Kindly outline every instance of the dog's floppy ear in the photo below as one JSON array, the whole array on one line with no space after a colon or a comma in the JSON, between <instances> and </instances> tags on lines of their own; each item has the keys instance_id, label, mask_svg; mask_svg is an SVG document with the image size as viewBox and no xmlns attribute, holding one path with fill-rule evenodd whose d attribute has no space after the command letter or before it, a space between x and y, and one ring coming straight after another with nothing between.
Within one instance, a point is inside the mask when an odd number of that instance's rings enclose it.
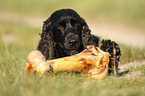
<instances>
[{"instance_id":1,"label":"dog's floppy ear","mask_svg":"<svg viewBox=\"0 0 145 96\"><path fill-rule=\"evenodd\" d=\"M89 27L83 18L82 17L80 23L81 21L81 28L82 26L81 32L82 30L82 42L85 49L87 45L96 45L96 44L93 40L93 38L91 34L91 29L90 31Z\"/></svg>"},{"instance_id":2,"label":"dog's floppy ear","mask_svg":"<svg viewBox=\"0 0 145 96\"><path fill-rule=\"evenodd\" d=\"M40 38L39 44L37 49L42 52L42 53L45 57L47 59L51 59L55 57L54 54L55 56L54 50L55 42L53 38L53 29L51 25L52 22L51 22L49 18L45 21L44 21L42 29L42 33L40 34L41 36L41 40Z\"/></svg>"}]
</instances>

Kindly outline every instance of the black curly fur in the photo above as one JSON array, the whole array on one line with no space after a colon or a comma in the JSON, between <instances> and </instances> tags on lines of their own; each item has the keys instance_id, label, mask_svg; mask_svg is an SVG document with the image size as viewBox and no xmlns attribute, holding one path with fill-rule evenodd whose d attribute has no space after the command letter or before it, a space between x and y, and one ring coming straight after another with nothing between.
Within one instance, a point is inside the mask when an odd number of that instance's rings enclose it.
<instances>
[{"instance_id":1,"label":"black curly fur","mask_svg":"<svg viewBox=\"0 0 145 96\"><path fill-rule=\"evenodd\" d=\"M114 62L115 64L116 70L115 70L117 74L118 70L118 64L120 60L121 53L119 45L114 41L108 40L102 40L101 45L101 49L106 52L109 52L110 62L109 63L109 67L108 65L109 69L108 72L111 73L115 72L114 71L113 69L114 67ZM113 52L115 49L115 53ZM115 55L115 59L114 56L113 55Z\"/></svg>"},{"instance_id":2,"label":"black curly fur","mask_svg":"<svg viewBox=\"0 0 145 96\"><path fill-rule=\"evenodd\" d=\"M47 19L44 23L43 25L41 37L39 44L37 49L42 52L47 59L51 59L56 57L53 55L55 55L54 51L55 52L54 50L55 42L53 39L53 31L51 26L51 22L50 19Z\"/></svg>"},{"instance_id":3,"label":"black curly fur","mask_svg":"<svg viewBox=\"0 0 145 96\"><path fill-rule=\"evenodd\" d=\"M81 44L82 42L79 52L80 52L86 48L86 46L90 45L94 45L98 46L99 41L99 37L92 35L91 36L91 31L88 26L84 19L79 16L74 10L70 9L63 9L56 11L45 21L42 28L42 32L40 41L37 49L42 52L46 59L52 59L56 58L63 57L67 56L65 52L60 47L54 39L53 30L54 30L53 26L57 23L54 23L59 20L61 17L62 16L66 16L68 15L78 19L81 25ZM115 59L116 68L118 68L118 64L120 57L121 54L119 46L116 42L109 40L103 40L101 43L101 49L107 52L109 52L110 56L109 70L109 74L111 72L113 72L114 61L113 60L113 43L116 50L116 54Z\"/></svg>"}]
</instances>

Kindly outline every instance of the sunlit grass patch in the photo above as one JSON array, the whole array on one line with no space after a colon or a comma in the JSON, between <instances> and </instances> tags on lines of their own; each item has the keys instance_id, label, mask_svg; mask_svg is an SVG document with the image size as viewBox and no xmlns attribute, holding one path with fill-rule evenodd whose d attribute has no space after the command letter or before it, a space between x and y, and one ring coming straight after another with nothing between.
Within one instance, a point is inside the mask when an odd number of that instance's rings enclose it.
<instances>
[{"instance_id":1,"label":"sunlit grass patch","mask_svg":"<svg viewBox=\"0 0 145 96\"><path fill-rule=\"evenodd\" d=\"M21 53L21 55L23 54L27 55L25 54L27 53L31 50L37 49L36 48L36 47L38 43L40 37L38 36L40 35L38 35L41 29L37 28L32 28L26 25L20 23L10 22L2 22L1 20L0 25L1 27L0 32L1 30L0 35L0 42L1 50L3 50L0 55L4 55L1 57L8 58L4 56L6 56L6 51L8 51L10 55L15 56L16 53L17 55ZM7 49L6 47L5 45L7 45Z\"/></svg>"},{"instance_id":2,"label":"sunlit grass patch","mask_svg":"<svg viewBox=\"0 0 145 96\"><path fill-rule=\"evenodd\" d=\"M144 47L142 48L131 46L126 45L124 44L120 44L121 52L122 56L121 57L121 63L133 62L134 61L144 60L145 56L145 48Z\"/></svg>"}]
</instances>

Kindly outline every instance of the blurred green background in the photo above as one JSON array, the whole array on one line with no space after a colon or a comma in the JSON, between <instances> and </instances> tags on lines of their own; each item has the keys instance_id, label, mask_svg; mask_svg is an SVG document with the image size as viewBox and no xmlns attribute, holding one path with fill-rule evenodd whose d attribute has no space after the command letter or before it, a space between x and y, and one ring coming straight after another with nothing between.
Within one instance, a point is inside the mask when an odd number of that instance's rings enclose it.
<instances>
[{"instance_id":1,"label":"blurred green background","mask_svg":"<svg viewBox=\"0 0 145 96\"><path fill-rule=\"evenodd\" d=\"M34 17L47 17L53 12L58 9L65 8L72 8L78 12L82 17L87 16L88 18L92 18L96 20L107 20L117 22L121 22L135 25L136 26L143 28L145 28L145 1L143 0L88 0L90 1L86 0L0 0L0 11L4 11L21 14L22 15L26 15Z\"/></svg>"}]
</instances>

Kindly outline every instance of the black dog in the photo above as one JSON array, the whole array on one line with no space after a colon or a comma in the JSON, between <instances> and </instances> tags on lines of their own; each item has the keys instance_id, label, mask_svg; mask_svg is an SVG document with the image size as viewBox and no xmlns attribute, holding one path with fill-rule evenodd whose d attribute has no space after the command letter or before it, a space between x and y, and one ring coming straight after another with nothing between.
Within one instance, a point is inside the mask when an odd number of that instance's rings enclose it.
<instances>
[{"instance_id":1,"label":"black dog","mask_svg":"<svg viewBox=\"0 0 145 96\"><path fill-rule=\"evenodd\" d=\"M63 57L73 55L80 52L85 49L87 45L94 45L98 46L99 41L99 37L92 35L91 35L90 31L91 32L87 24L84 19L79 16L74 10L70 9L63 9L56 11L45 21L44 22L42 30L41 39L38 46L38 50L41 51L46 58L47 59L51 59ZM102 41L101 48L101 49L110 53L110 59L111 63L109 65L111 69L114 66L113 61L113 47L117 49L116 53L117 52L115 60L116 60L116 66L118 67L119 58L121 54L120 53L120 49L118 45L118 44L109 40L104 40L106 41Z\"/></svg>"}]
</instances>

